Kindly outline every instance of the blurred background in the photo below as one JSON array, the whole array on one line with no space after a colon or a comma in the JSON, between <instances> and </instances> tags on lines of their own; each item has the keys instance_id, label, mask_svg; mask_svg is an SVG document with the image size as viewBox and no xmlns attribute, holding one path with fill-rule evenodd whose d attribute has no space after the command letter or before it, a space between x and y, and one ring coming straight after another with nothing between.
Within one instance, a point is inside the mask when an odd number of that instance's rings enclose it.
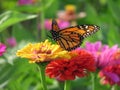
<instances>
[{"instance_id":1,"label":"blurred background","mask_svg":"<svg viewBox=\"0 0 120 90\"><path fill-rule=\"evenodd\" d=\"M82 45L83 47L86 41L94 42L98 41L102 41L102 43L107 44L110 46L117 44L120 45L120 0L0 0L0 42L1 42L7 45L7 50L1 58L0 56L0 90L41 90L40 79L38 71L37 66L36 64L29 64L27 60L21 59L16 57L16 51L22 47L30 42L40 42L46 40L44 39L48 39L52 42L54 41L47 36L51 34L49 32L51 29L51 21L52 19L56 19L61 29L66 27L84 24L94 24L100 26L100 31L93 35L88 38L85 39L83 44ZM72 87L71 85L72 90L91 90L91 82L90 77L86 77L81 79L76 79L76 80L72 82ZM52 79L47 78L47 81L49 90L63 90L63 82ZM96 85L96 90L110 90L110 86L106 85L101 85L98 77L95 77L96 81L98 81L94 84Z\"/></svg>"}]
</instances>

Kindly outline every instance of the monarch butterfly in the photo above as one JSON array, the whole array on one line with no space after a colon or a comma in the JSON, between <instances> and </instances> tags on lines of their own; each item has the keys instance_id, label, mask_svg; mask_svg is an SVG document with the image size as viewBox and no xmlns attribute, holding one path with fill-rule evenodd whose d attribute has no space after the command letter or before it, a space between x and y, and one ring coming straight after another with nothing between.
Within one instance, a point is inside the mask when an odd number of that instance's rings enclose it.
<instances>
[{"instance_id":1,"label":"monarch butterfly","mask_svg":"<svg viewBox=\"0 0 120 90\"><path fill-rule=\"evenodd\" d=\"M52 35L52 37L57 43L58 44L64 49L70 51L80 46L81 45L84 38L89 36L99 30L99 26L95 25L79 25L66 28L61 30L58 25L56 21L54 20L52 20L52 30L50 30L50 32Z\"/></svg>"}]
</instances>

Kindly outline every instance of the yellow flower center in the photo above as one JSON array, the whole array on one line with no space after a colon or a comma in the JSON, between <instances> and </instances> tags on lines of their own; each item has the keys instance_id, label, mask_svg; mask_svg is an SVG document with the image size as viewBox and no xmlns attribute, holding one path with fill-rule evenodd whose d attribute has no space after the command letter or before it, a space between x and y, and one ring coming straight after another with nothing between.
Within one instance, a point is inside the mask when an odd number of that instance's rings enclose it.
<instances>
[{"instance_id":1,"label":"yellow flower center","mask_svg":"<svg viewBox=\"0 0 120 90\"><path fill-rule=\"evenodd\" d=\"M75 12L76 11L76 7L73 5L66 5L65 8L66 11L74 11Z\"/></svg>"}]
</instances>

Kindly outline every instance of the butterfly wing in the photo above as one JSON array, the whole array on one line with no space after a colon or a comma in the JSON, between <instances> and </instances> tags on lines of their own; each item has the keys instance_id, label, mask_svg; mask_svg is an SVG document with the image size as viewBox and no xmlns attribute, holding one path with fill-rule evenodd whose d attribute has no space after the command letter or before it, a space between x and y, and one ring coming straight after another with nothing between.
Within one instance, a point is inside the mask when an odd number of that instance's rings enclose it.
<instances>
[{"instance_id":1,"label":"butterfly wing","mask_svg":"<svg viewBox=\"0 0 120 90\"><path fill-rule=\"evenodd\" d=\"M99 26L95 25L78 25L77 28L78 26L78 31L83 37L87 37L98 31L100 28Z\"/></svg>"},{"instance_id":2,"label":"butterfly wing","mask_svg":"<svg viewBox=\"0 0 120 90\"><path fill-rule=\"evenodd\" d=\"M56 21L57 20L52 20L52 30L59 31L60 29Z\"/></svg>"},{"instance_id":3,"label":"butterfly wing","mask_svg":"<svg viewBox=\"0 0 120 90\"><path fill-rule=\"evenodd\" d=\"M56 21L54 19L52 22L52 30L50 31L52 35L54 40L63 48L69 51L70 51L80 46L84 38L90 35L99 30L99 27L95 25L80 25L72 27L67 28L60 30L60 29Z\"/></svg>"},{"instance_id":4,"label":"butterfly wing","mask_svg":"<svg viewBox=\"0 0 120 90\"><path fill-rule=\"evenodd\" d=\"M80 34L81 36L86 37L87 37L96 32L100 29L99 26L95 25L79 25L77 26L66 28L61 31L58 31L64 33L71 32L75 32Z\"/></svg>"},{"instance_id":5,"label":"butterfly wing","mask_svg":"<svg viewBox=\"0 0 120 90\"><path fill-rule=\"evenodd\" d=\"M56 42L57 38L59 38L59 32L58 32L60 29L56 21L54 20L52 20L52 30L50 30L51 35L52 33L52 37Z\"/></svg>"},{"instance_id":6,"label":"butterfly wing","mask_svg":"<svg viewBox=\"0 0 120 90\"><path fill-rule=\"evenodd\" d=\"M82 36L77 33L73 32L68 32L70 33L63 33L61 34L60 32L60 36L57 40L57 43L63 48L69 51L70 51L78 47L82 44L83 38Z\"/></svg>"},{"instance_id":7,"label":"butterfly wing","mask_svg":"<svg viewBox=\"0 0 120 90\"><path fill-rule=\"evenodd\" d=\"M95 25L78 25L80 26L71 27L63 29L59 31L59 37L57 41L58 44L63 48L69 51L74 49L80 46L81 45L84 38L91 35L92 34L98 31L99 29L99 27Z\"/></svg>"}]
</instances>

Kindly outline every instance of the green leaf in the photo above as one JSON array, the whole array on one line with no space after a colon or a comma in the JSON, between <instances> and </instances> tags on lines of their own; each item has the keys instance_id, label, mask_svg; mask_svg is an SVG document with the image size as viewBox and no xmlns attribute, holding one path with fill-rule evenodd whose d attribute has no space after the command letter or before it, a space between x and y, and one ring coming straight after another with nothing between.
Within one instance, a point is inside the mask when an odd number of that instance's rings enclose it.
<instances>
[{"instance_id":1,"label":"green leaf","mask_svg":"<svg viewBox=\"0 0 120 90\"><path fill-rule=\"evenodd\" d=\"M41 11L41 7L39 6L37 6L33 5L35 6L31 5L23 5L21 6L17 6L14 10L22 12L33 13L37 13Z\"/></svg>"},{"instance_id":2,"label":"green leaf","mask_svg":"<svg viewBox=\"0 0 120 90\"><path fill-rule=\"evenodd\" d=\"M87 14L86 21L91 24L95 24L99 23L99 18L95 8L90 4L87 4L85 9Z\"/></svg>"},{"instance_id":3,"label":"green leaf","mask_svg":"<svg viewBox=\"0 0 120 90\"><path fill-rule=\"evenodd\" d=\"M16 23L27 20L32 19L37 17L37 15L25 14L15 11L8 11L0 15L0 32L4 30L8 27Z\"/></svg>"},{"instance_id":4,"label":"green leaf","mask_svg":"<svg viewBox=\"0 0 120 90\"><path fill-rule=\"evenodd\" d=\"M119 30L118 26L117 28L115 24L111 23L109 26L109 30L107 36L108 34L108 44L111 46L115 44L119 44L120 42L119 38L120 39Z\"/></svg>"},{"instance_id":5,"label":"green leaf","mask_svg":"<svg viewBox=\"0 0 120 90\"><path fill-rule=\"evenodd\" d=\"M33 36L33 31L31 30L29 30L25 28L20 24L15 24L13 27L12 32L12 36L14 36L18 42L21 41L34 41L35 39L34 34Z\"/></svg>"},{"instance_id":6,"label":"green leaf","mask_svg":"<svg viewBox=\"0 0 120 90\"><path fill-rule=\"evenodd\" d=\"M108 5L109 11L110 11L112 16L118 25L120 25L119 20L120 22L120 17L119 19L120 13L120 6L118 1L116 2L115 2L111 0L109 0Z\"/></svg>"},{"instance_id":7,"label":"green leaf","mask_svg":"<svg viewBox=\"0 0 120 90\"><path fill-rule=\"evenodd\" d=\"M57 0L52 1L54 0L47 0L49 3L45 5L47 6L44 7L45 12L45 16L48 18L50 18L56 15L55 13L59 12L58 11L59 5L59 1ZM51 12L50 10L51 8ZM50 2L51 2L52 3L50 3ZM52 4L52 5L51 6L51 4ZM50 7L50 8L49 9L49 7Z\"/></svg>"}]
</instances>

